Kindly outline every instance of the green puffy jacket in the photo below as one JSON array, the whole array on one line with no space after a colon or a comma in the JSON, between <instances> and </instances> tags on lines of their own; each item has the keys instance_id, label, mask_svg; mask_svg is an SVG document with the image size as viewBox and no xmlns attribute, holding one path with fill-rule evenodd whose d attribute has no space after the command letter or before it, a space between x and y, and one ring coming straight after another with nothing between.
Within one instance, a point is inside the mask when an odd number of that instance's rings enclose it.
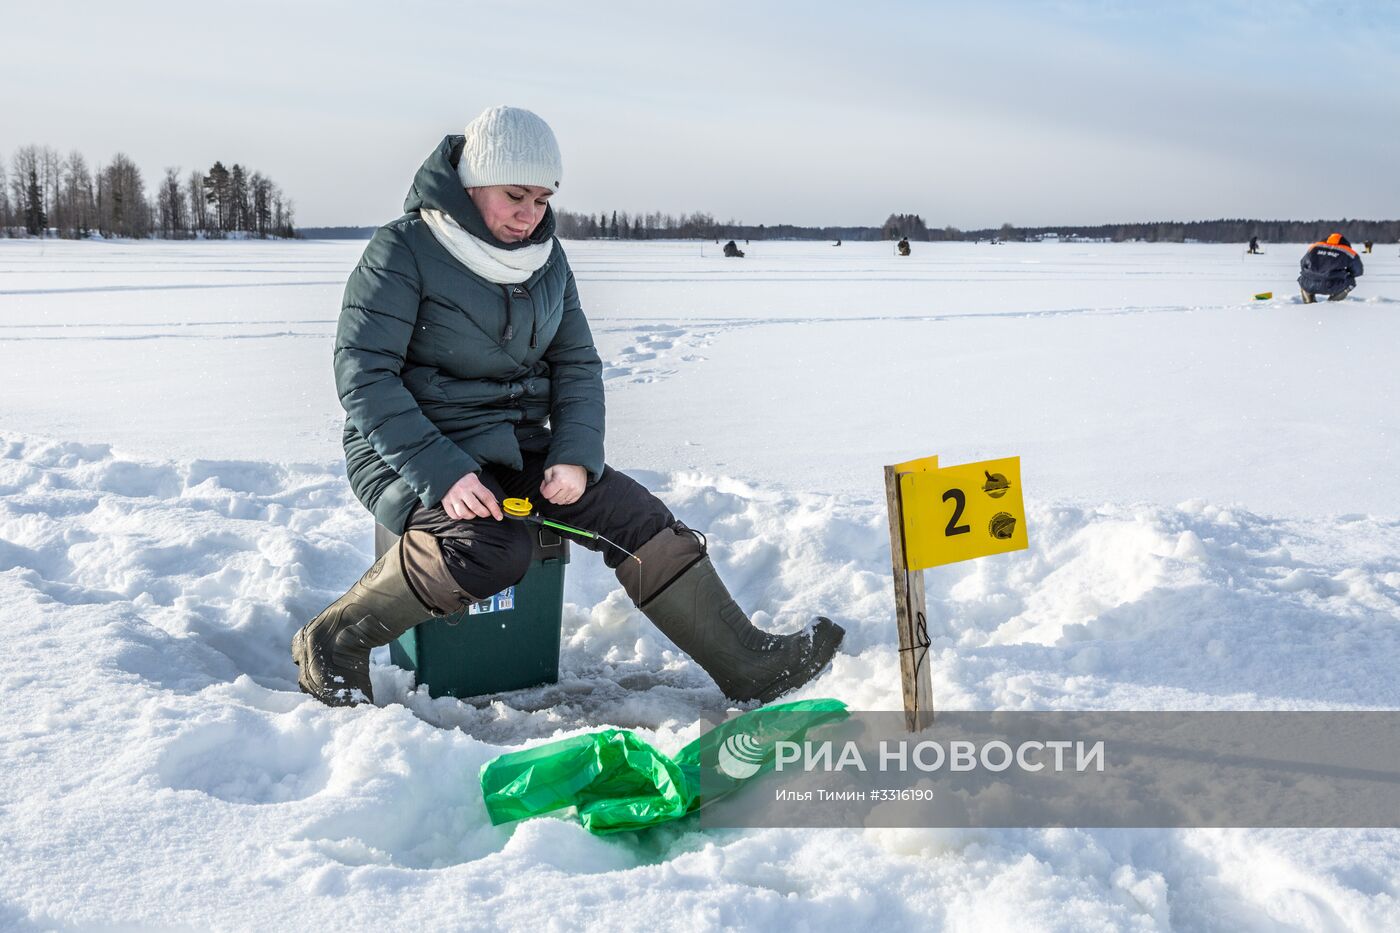
<instances>
[{"instance_id":1,"label":"green puffy jacket","mask_svg":"<svg viewBox=\"0 0 1400 933\"><path fill-rule=\"evenodd\" d=\"M464 137L448 135L422 165L405 202L405 215L377 230L347 282L335 341L334 370L340 400L347 413L343 439L349 480L355 494L381 524L400 534L415 500L430 508L457 480L489 463L521 469L522 451L547 452L546 464L580 464L595 481L603 469L604 401L600 362L562 245L555 239L550 259L523 284L498 286L471 272L440 245L417 211L424 207L444 211L469 232L493 246L507 249L553 240L554 216L549 209L528 242L504 244L491 235L459 180L455 167Z\"/></svg>"}]
</instances>

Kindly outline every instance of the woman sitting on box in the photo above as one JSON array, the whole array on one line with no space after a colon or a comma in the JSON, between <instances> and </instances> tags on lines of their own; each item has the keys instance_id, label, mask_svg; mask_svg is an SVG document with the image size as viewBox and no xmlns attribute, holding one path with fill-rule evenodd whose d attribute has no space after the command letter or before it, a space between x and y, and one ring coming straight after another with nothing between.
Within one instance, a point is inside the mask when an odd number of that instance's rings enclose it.
<instances>
[{"instance_id":1,"label":"woman sitting on box","mask_svg":"<svg viewBox=\"0 0 1400 933\"><path fill-rule=\"evenodd\" d=\"M301 689L331 706L373 701L368 655L430 615L447 615L519 582L532 558L530 526L502 517L504 497L531 498L541 515L601 534L619 547L574 539L602 556L641 611L736 701L770 700L816 677L833 656L845 632L824 617L800 633L773 636L756 628L734 602L708 559L703 536L685 527L644 486L604 464L604 396L600 363L548 202L560 186L561 160L554 134L543 120L527 110L498 106L485 111L459 136L447 136L418 170L400 218L378 229L347 282L335 343L334 376L347 418L343 436L349 480L356 495L378 522L401 536L352 588L296 633L291 646Z\"/></svg>"}]
</instances>

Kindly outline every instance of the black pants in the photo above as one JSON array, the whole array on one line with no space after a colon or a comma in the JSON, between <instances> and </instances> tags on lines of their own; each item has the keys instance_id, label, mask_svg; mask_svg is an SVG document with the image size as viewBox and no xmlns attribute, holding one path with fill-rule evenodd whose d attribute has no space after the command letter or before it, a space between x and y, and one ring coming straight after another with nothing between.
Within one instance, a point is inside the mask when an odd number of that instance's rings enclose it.
<instances>
[{"instance_id":1,"label":"black pants","mask_svg":"<svg viewBox=\"0 0 1400 933\"><path fill-rule=\"evenodd\" d=\"M548 502L540 492L546 455L525 453L523 470L516 471L497 466L484 467L478 478L500 501L508 497L529 498L537 514L603 535L632 552L675 521L668 508L639 483L605 465L601 478L587 487L575 504L561 506ZM440 503L430 508L415 506L406 523L406 529L426 530L438 538L446 565L460 587L476 599L484 599L519 582L527 572L533 550L532 542L537 526L508 518L498 521L491 517L460 520L449 517ZM621 550L593 540L563 535L584 547L602 553L607 567L615 568L628 557Z\"/></svg>"}]
</instances>

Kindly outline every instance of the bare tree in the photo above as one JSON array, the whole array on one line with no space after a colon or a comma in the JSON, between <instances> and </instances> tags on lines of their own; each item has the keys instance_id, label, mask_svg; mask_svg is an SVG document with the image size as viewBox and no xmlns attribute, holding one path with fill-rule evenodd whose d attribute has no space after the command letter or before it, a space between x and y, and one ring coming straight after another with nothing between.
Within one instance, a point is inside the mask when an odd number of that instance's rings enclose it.
<instances>
[{"instance_id":1,"label":"bare tree","mask_svg":"<svg viewBox=\"0 0 1400 933\"><path fill-rule=\"evenodd\" d=\"M63 163L62 191L59 200L62 209L62 221L58 224L61 236L83 238L89 235L96 220L95 194L92 177L84 156L74 149Z\"/></svg>"},{"instance_id":2,"label":"bare tree","mask_svg":"<svg viewBox=\"0 0 1400 933\"><path fill-rule=\"evenodd\" d=\"M0 161L0 237L9 236L9 229L13 222L11 212L6 172L2 161Z\"/></svg>"},{"instance_id":3,"label":"bare tree","mask_svg":"<svg viewBox=\"0 0 1400 933\"><path fill-rule=\"evenodd\" d=\"M282 220L277 229L277 235L286 238L295 238L297 234L295 228L295 212L294 201L287 199L283 204Z\"/></svg>"},{"instance_id":4,"label":"bare tree","mask_svg":"<svg viewBox=\"0 0 1400 933\"><path fill-rule=\"evenodd\" d=\"M190 224L192 229L196 234L208 235L210 231L210 218L205 186L205 176L197 171L192 171L187 180L187 189L191 220Z\"/></svg>"},{"instance_id":5,"label":"bare tree","mask_svg":"<svg viewBox=\"0 0 1400 933\"><path fill-rule=\"evenodd\" d=\"M62 228L66 219L60 216L62 212L58 202L60 198L63 160L57 150L50 146L44 146L39 148L39 184L42 194L44 211L49 220L49 225Z\"/></svg>"},{"instance_id":6,"label":"bare tree","mask_svg":"<svg viewBox=\"0 0 1400 933\"><path fill-rule=\"evenodd\" d=\"M283 195L279 187L273 184L270 192L273 214L272 225L275 236L287 236L292 235L284 231L289 230L291 225L291 214L289 204L284 201Z\"/></svg>"},{"instance_id":7,"label":"bare tree","mask_svg":"<svg viewBox=\"0 0 1400 933\"><path fill-rule=\"evenodd\" d=\"M254 172L249 179L251 199L252 221L252 229L258 237L265 237L269 235L272 227L271 204L270 193L271 181L258 172Z\"/></svg>"},{"instance_id":8,"label":"bare tree","mask_svg":"<svg viewBox=\"0 0 1400 933\"><path fill-rule=\"evenodd\" d=\"M162 236L169 238L183 238L188 234L189 222L185 196L180 181L178 168L167 168L157 196L157 215Z\"/></svg>"}]
</instances>

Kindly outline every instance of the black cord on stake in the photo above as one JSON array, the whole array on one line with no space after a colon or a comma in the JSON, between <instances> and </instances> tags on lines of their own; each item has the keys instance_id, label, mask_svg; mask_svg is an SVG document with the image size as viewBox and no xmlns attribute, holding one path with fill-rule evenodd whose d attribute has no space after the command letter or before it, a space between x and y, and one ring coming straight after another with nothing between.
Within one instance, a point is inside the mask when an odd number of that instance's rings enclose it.
<instances>
[{"instance_id":1,"label":"black cord on stake","mask_svg":"<svg viewBox=\"0 0 1400 933\"><path fill-rule=\"evenodd\" d=\"M914 721L917 726L920 711L917 690L919 672L927 656L927 650L931 645L931 640L927 631L925 614L917 611L915 633L916 643L908 647L900 648L900 652L920 650L923 652L917 656L915 670L913 674L914 688L913 692L914 706Z\"/></svg>"}]
</instances>

